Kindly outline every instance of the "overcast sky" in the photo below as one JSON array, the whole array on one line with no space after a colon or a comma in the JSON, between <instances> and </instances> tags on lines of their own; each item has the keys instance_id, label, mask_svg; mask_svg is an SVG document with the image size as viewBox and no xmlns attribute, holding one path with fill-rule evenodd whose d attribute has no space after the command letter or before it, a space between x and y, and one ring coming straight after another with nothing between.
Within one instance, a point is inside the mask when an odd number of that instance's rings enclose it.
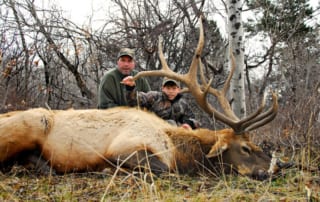
<instances>
[{"instance_id":1,"label":"overcast sky","mask_svg":"<svg viewBox=\"0 0 320 202\"><path fill-rule=\"evenodd\" d=\"M102 20L106 10L110 9L108 5L106 4L107 0L51 0L56 2L60 5L62 9L66 11L66 17L70 18L73 21L80 24L80 25L88 23L87 22L87 16L91 16L93 14L94 19L93 20L98 23L100 19L101 20ZM318 0L310 0L310 4L315 8L315 7L320 4ZM319 10L317 14L318 16L318 23L319 21L320 15ZM46 5L47 1L43 0Z\"/></svg>"},{"instance_id":2,"label":"overcast sky","mask_svg":"<svg viewBox=\"0 0 320 202\"><path fill-rule=\"evenodd\" d=\"M106 4L107 0L52 0L54 1L66 12L65 15L66 18L70 18L73 22L77 23L80 25L87 24L88 20L88 16L93 16L93 20L94 22L99 24L99 21L103 20L103 16L105 15L106 10L110 9L108 5Z\"/></svg>"}]
</instances>

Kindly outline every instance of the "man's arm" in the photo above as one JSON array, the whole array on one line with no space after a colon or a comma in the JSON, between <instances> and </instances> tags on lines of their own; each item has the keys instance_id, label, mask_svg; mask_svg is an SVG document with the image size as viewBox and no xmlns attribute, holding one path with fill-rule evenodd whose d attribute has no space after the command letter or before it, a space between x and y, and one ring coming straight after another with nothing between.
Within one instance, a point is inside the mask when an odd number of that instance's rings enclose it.
<instances>
[{"instance_id":1,"label":"man's arm","mask_svg":"<svg viewBox=\"0 0 320 202\"><path fill-rule=\"evenodd\" d=\"M100 93L100 94L98 98L98 109L105 109L114 107L119 106L119 105L115 103L113 99L110 99L110 97L103 93Z\"/></svg>"},{"instance_id":2,"label":"man's arm","mask_svg":"<svg viewBox=\"0 0 320 202\"><path fill-rule=\"evenodd\" d=\"M112 90L116 90L116 87L110 83L106 84L108 83L105 80L104 82L100 84L99 88L98 97L98 109L105 109L115 107L120 105L117 102L116 104L116 99L112 94Z\"/></svg>"},{"instance_id":3,"label":"man's arm","mask_svg":"<svg viewBox=\"0 0 320 202\"><path fill-rule=\"evenodd\" d=\"M136 81L134 81L132 76L128 76L124 78L121 82L123 84L127 86L133 87L132 90L135 86L135 88L138 88L138 90L143 92L147 92L151 90L150 86L148 82L145 78L140 78Z\"/></svg>"}]
</instances>

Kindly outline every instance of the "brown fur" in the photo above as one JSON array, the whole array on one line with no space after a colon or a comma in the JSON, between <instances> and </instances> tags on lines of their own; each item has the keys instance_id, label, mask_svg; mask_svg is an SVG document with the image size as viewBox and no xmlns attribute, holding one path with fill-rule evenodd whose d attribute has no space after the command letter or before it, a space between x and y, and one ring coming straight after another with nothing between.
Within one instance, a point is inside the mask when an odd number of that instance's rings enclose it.
<instances>
[{"instance_id":1,"label":"brown fur","mask_svg":"<svg viewBox=\"0 0 320 202\"><path fill-rule=\"evenodd\" d=\"M140 151L145 151L156 156L152 161L163 170L168 170L193 173L219 161L219 157L222 157L223 162L233 166L241 174L251 175L258 170L267 171L270 159L260 151L258 147L251 143L247 135L235 135L231 129L216 131L206 129L190 130L175 127L151 113L131 108L119 107L106 110L91 109L87 110L63 110L52 111L40 108L23 111L12 112L0 115L0 162L5 162L20 153L28 150L39 149L44 159L49 161L51 166L58 172L67 172L93 170L101 170L112 163L116 163L119 158L125 159L134 153ZM241 150L243 146L250 148L250 154L245 153ZM216 154L208 160L205 155L209 153ZM134 158L129 166L134 167L136 162Z\"/></svg>"}]
</instances>

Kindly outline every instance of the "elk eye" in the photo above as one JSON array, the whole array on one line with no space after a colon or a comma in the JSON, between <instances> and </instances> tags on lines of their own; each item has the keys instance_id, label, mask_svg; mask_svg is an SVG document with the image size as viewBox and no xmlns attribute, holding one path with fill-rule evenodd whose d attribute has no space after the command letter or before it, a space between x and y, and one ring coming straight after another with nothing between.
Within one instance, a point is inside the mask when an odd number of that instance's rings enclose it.
<instances>
[{"instance_id":1,"label":"elk eye","mask_svg":"<svg viewBox=\"0 0 320 202\"><path fill-rule=\"evenodd\" d=\"M247 146L242 146L242 151L247 154L250 154L251 152L251 148L250 148Z\"/></svg>"}]
</instances>

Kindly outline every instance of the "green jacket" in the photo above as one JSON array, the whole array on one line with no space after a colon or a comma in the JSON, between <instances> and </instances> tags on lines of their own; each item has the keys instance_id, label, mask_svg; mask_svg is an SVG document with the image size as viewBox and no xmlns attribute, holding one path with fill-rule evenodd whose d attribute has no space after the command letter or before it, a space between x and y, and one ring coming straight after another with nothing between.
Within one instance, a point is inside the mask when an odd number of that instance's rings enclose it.
<instances>
[{"instance_id":1,"label":"green jacket","mask_svg":"<svg viewBox=\"0 0 320 202\"><path fill-rule=\"evenodd\" d=\"M98 108L101 109L105 109L118 106L128 106L127 98L127 94L131 92L133 90L146 92L150 91L150 86L146 79L144 78L139 78L139 79L134 82L136 82L136 86L134 88L120 83L124 77L128 76L127 75L123 75L118 69L119 68L114 68L110 70L109 70L103 77L99 86L98 97ZM138 71L134 70L133 70L131 74L131 76L137 75Z\"/></svg>"}]
</instances>

